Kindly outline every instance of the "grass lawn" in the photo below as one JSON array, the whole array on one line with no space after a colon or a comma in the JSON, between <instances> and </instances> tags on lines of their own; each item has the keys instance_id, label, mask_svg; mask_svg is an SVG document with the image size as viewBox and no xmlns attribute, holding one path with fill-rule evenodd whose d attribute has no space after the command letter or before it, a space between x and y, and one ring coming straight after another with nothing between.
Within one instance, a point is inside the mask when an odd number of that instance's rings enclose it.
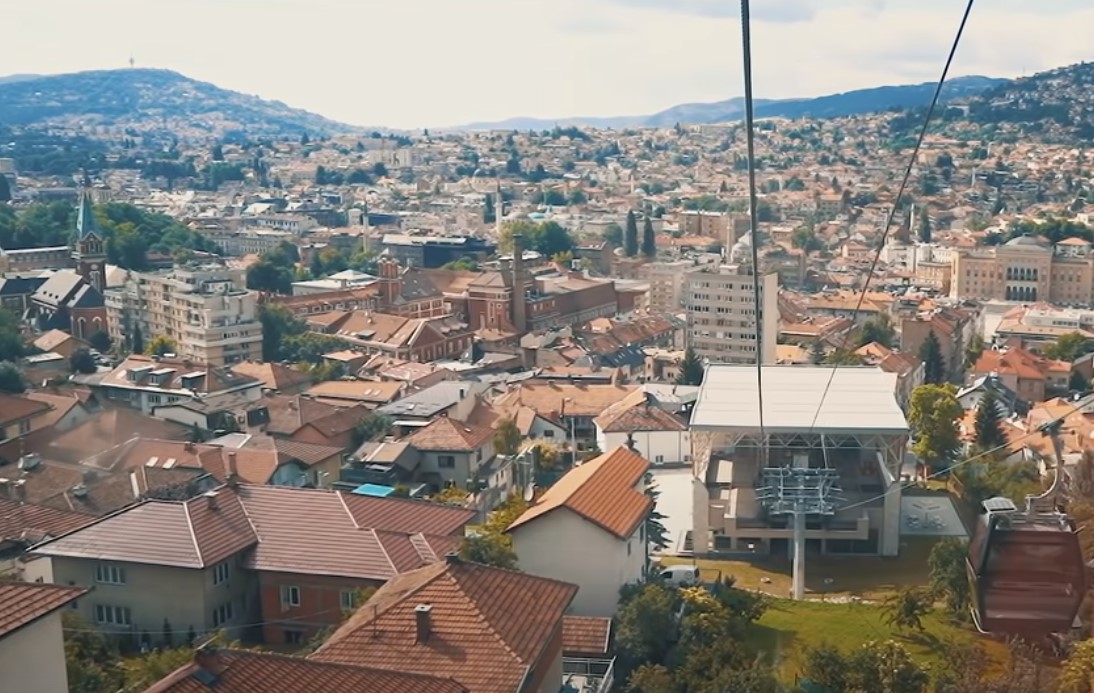
<instances>
[{"instance_id":1,"label":"grass lawn","mask_svg":"<svg viewBox=\"0 0 1094 693\"><path fill-rule=\"evenodd\" d=\"M982 638L972 631L953 622L940 612L931 613L924 621L925 633L900 633L884 623L883 610L878 605L849 603L796 602L776 599L754 628L753 641L769 658L785 680L791 680L800 673L806 649L826 643L845 651L856 647L867 641L892 639L905 645L915 660L923 665L933 665L949 642L972 642L980 640L998 672L1006 665L1008 654L1005 644Z\"/></svg>"},{"instance_id":2,"label":"grass lawn","mask_svg":"<svg viewBox=\"0 0 1094 693\"><path fill-rule=\"evenodd\" d=\"M868 600L880 600L903 586L926 585L929 578L927 559L931 549L937 541L938 537L905 537L901 542L900 556L893 558L870 556L856 557L806 556L806 584L807 598L822 596L856 596ZM742 560L699 559L664 557L663 564L695 563L700 567L703 579L712 581L719 576L734 576L738 587L761 591L780 597L790 596L792 564L787 558L779 556L748 561Z\"/></svg>"}]
</instances>

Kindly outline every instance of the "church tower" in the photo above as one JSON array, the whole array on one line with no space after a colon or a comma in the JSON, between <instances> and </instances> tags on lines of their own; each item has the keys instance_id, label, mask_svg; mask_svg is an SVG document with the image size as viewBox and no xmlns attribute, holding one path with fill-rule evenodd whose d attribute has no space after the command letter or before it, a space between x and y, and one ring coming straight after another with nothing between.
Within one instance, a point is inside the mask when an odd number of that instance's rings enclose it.
<instances>
[{"instance_id":1,"label":"church tower","mask_svg":"<svg viewBox=\"0 0 1094 693\"><path fill-rule=\"evenodd\" d=\"M92 209L90 193L86 191L82 194L76 225L77 235L72 255L78 273L92 286L101 293L105 287L105 267L106 257L104 236L96 224Z\"/></svg>"}]
</instances>

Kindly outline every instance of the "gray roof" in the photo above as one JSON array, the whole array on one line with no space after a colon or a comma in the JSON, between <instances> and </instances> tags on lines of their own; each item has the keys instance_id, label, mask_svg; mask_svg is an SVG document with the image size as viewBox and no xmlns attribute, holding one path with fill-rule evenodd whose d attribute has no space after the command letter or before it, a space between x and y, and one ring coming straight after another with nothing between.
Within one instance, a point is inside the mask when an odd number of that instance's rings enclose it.
<instances>
[{"instance_id":1,"label":"gray roof","mask_svg":"<svg viewBox=\"0 0 1094 693\"><path fill-rule=\"evenodd\" d=\"M378 408L377 413L396 418L410 416L425 418L431 417L457 404L470 394L483 391L483 386L474 387L472 383L461 381L443 381L396 401Z\"/></svg>"},{"instance_id":2,"label":"gray roof","mask_svg":"<svg viewBox=\"0 0 1094 693\"><path fill-rule=\"evenodd\" d=\"M896 376L874 367L840 367L833 372L832 367L780 365L762 366L765 429L767 433L807 432L837 434L865 433L895 435L906 434L910 428L895 398ZM692 429L731 432L755 432L759 427L756 367L747 365L713 364L708 367L691 419ZM822 395L831 377L832 381L826 396Z\"/></svg>"}]
</instances>

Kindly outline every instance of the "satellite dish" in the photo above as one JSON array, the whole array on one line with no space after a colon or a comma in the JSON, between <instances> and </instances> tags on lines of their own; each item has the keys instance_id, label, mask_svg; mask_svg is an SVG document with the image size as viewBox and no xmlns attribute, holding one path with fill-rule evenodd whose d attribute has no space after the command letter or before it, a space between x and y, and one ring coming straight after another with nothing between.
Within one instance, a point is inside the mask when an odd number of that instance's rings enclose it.
<instances>
[{"instance_id":1,"label":"satellite dish","mask_svg":"<svg viewBox=\"0 0 1094 693\"><path fill-rule=\"evenodd\" d=\"M525 488L523 496L524 501L530 503L534 500L535 490L535 486L534 482L530 482Z\"/></svg>"}]
</instances>

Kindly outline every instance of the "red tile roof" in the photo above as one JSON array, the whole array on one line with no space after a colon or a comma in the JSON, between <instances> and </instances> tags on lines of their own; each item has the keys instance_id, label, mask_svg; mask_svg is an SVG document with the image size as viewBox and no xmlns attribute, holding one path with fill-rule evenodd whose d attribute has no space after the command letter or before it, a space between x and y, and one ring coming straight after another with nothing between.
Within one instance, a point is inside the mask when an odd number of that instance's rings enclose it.
<instances>
[{"instance_id":1,"label":"red tile roof","mask_svg":"<svg viewBox=\"0 0 1094 693\"><path fill-rule=\"evenodd\" d=\"M563 652L568 656L594 658L607 656L611 652L612 622L611 617L591 617L568 615L563 617Z\"/></svg>"},{"instance_id":2,"label":"red tile roof","mask_svg":"<svg viewBox=\"0 0 1094 693\"><path fill-rule=\"evenodd\" d=\"M473 451L485 445L493 437L493 431L488 427L457 421L447 417L440 417L403 440L419 450L434 451Z\"/></svg>"},{"instance_id":3,"label":"red tile roof","mask_svg":"<svg viewBox=\"0 0 1094 693\"><path fill-rule=\"evenodd\" d=\"M47 413L51 408L50 404L23 397L0 393L0 426L6 426L18 421L29 419Z\"/></svg>"},{"instance_id":4,"label":"red tile roof","mask_svg":"<svg viewBox=\"0 0 1094 693\"><path fill-rule=\"evenodd\" d=\"M649 467L649 462L633 450L621 446L571 469L550 488L506 530L512 531L559 508L566 508L621 539L628 539L645 518L654 501L645 494L635 488L644 477Z\"/></svg>"},{"instance_id":5,"label":"red tile roof","mask_svg":"<svg viewBox=\"0 0 1094 693\"><path fill-rule=\"evenodd\" d=\"M86 589L73 587L9 581L0 581L0 639L62 607L85 593Z\"/></svg>"},{"instance_id":6,"label":"red tile roof","mask_svg":"<svg viewBox=\"0 0 1094 693\"><path fill-rule=\"evenodd\" d=\"M202 650L195 654L195 659L146 689L144 693L209 693L210 689L222 693L312 693L318 691L325 693L470 693L467 689L448 678L396 672L381 669L323 663L300 658L264 652L225 650Z\"/></svg>"},{"instance_id":7,"label":"red tile roof","mask_svg":"<svg viewBox=\"0 0 1094 693\"><path fill-rule=\"evenodd\" d=\"M576 585L452 559L404 574L388 582L311 656L312 660L372 666L391 670L426 673L443 672L475 693L513 693L533 666L539 664L553 637L560 634L562 617L578 590ZM418 605L431 605L429 637L423 642L416 641L416 612Z\"/></svg>"},{"instance_id":8,"label":"red tile roof","mask_svg":"<svg viewBox=\"0 0 1094 693\"><path fill-rule=\"evenodd\" d=\"M0 497L0 541L36 542L50 536L59 536L94 521L94 516L86 514L19 502Z\"/></svg>"}]
</instances>

